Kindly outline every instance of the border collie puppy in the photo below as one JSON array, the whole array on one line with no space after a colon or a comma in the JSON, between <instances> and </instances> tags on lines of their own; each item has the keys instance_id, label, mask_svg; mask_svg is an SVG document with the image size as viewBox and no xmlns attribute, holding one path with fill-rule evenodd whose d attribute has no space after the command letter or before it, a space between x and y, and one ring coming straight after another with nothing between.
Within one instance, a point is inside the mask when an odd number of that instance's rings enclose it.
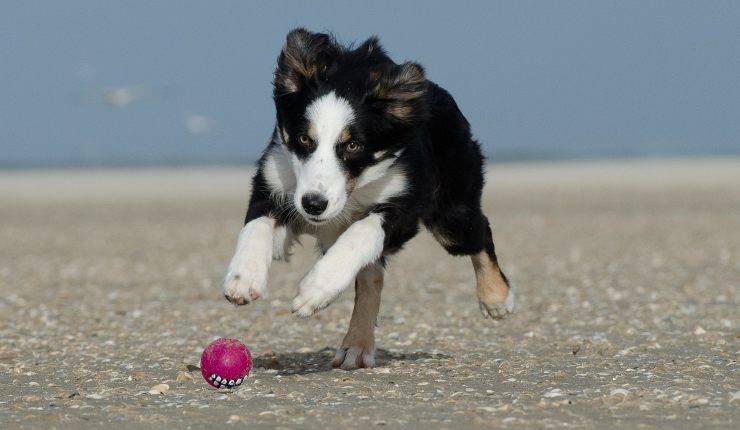
<instances>
[{"instance_id":1,"label":"border collie puppy","mask_svg":"<svg viewBox=\"0 0 740 430\"><path fill-rule=\"evenodd\" d=\"M316 236L321 257L301 281L291 311L304 318L328 306L350 285L355 284L355 303L348 331L332 363L344 369L374 366L374 328L379 308L386 259L414 237L424 225L450 254L470 256L477 280L477 294L483 317L503 318L513 311L514 294L497 262L491 231L480 204L483 185L483 157L478 143L471 137L470 126L449 93L426 78L422 66L412 62L396 64L386 54L375 37L357 46L343 47L329 35L298 29L291 31L277 62L274 80L276 123L270 142L258 162L245 222L223 286L225 298L239 306L261 298L266 292L268 269L272 259L288 259L291 246L301 234Z\"/></svg>"}]
</instances>

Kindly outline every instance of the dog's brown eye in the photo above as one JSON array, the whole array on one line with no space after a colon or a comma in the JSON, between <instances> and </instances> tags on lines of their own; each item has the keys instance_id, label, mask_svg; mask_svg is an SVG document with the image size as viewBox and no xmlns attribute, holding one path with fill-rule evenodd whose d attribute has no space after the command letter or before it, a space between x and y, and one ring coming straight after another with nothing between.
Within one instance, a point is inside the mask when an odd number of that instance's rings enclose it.
<instances>
[{"instance_id":1,"label":"dog's brown eye","mask_svg":"<svg viewBox=\"0 0 740 430\"><path fill-rule=\"evenodd\" d=\"M299 141L302 145L306 146L310 146L310 145L312 141L310 138L310 137L305 134L301 134L299 137Z\"/></svg>"},{"instance_id":2,"label":"dog's brown eye","mask_svg":"<svg viewBox=\"0 0 740 430\"><path fill-rule=\"evenodd\" d=\"M361 147L357 142L351 141L346 144L345 150L349 153L354 153L360 150Z\"/></svg>"}]
</instances>

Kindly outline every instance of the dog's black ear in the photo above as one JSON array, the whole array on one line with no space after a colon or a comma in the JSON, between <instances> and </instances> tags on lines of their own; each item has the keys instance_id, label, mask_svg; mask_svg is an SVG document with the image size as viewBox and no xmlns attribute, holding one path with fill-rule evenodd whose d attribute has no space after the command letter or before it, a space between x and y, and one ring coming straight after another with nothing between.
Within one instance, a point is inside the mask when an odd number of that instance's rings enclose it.
<instances>
[{"instance_id":1,"label":"dog's black ear","mask_svg":"<svg viewBox=\"0 0 740 430\"><path fill-rule=\"evenodd\" d=\"M425 96L428 84L424 70L421 65L411 62L406 62L402 64L370 72L370 89L367 100L374 108L388 115L397 121L405 123L410 123L424 117L426 113Z\"/></svg>"},{"instance_id":2,"label":"dog's black ear","mask_svg":"<svg viewBox=\"0 0 740 430\"><path fill-rule=\"evenodd\" d=\"M279 56L274 81L274 96L279 96L294 93L300 90L302 86L317 76L317 74L325 72L336 49L332 37L323 33L314 33L302 28L297 28L288 33L284 47Z\"/></svg>"},{"instance_id":3,"label":"dog's black ear","mask_svg":"<svg viewBox=\"0 0 740 430\"><path fill-rule=\"evenodd\" d=\"M384 49L383 49L377 36L372 36L363 42L356 50L364 54L367 58L382 57L386 56Z\"/></svg>"}]
</instances>

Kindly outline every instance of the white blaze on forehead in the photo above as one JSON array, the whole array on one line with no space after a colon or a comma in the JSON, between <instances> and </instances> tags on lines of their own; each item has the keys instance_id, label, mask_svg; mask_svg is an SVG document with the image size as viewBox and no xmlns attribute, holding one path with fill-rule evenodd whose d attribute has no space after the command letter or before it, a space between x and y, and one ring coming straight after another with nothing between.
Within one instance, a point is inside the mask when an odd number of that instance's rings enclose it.
<instances>
[{"instance_id":1,"label":"white blaze on forehead","mask_svg":"<svg viewBox=\"0 0 740 430\"><path fill-rule=\"evenodd\" d=\"M344 129L349 126L354 117L354 112L348 101L331 92L313 101L308 107L305 114L309 123L308 134L314 140L316 148L306 159L302 160L293 155L292 160L297 180L297 184L294 198L296 205L300 209L302 195L308 193L320 193L328 202L327 208L322 215L323 219L328 219L338 214L342 209L346 201L346 176L336 153L336 144L340 138Z\"/></svg>"},{"instance_id":2,"label":"white blaze on forehead","mask_svg":"<svg viewBox=\"0 0 740 430\"><path fill-rule=\"evenodd\" d=\"M312 137L319 145L326 144L333 146L338 140L343 130L351 123L355 116L352 107L346 99L336 96L333 91L311 102L306 111L306 117L310 125L309 130L314 134Z\"/></svg>"}]
</instances>

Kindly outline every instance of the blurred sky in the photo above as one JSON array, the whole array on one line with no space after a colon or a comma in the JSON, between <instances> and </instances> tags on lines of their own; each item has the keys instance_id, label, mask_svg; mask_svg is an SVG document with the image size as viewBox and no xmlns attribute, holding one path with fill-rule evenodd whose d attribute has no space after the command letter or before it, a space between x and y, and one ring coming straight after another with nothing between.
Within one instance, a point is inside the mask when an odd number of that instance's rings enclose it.
<instances>
[{"instance_id":1,"label":"blurred sky","mask_svg":"<svg viewBox=\"0 0 740 430\"><path fill-rule=\"evenodd\" d=\"M332 31L340 41L353 42L377 33L394 60L412 59L424 64L431 79L451 90L491 160L740 153L740 1L442 1L304 1L300 2L194 1L47 1L3 0L0 4L0 165L238 163L254 159L264 146L273 126L274 110L271 98L272 71L286 32L296 26Z\"/></svg>"}]
</instances>

